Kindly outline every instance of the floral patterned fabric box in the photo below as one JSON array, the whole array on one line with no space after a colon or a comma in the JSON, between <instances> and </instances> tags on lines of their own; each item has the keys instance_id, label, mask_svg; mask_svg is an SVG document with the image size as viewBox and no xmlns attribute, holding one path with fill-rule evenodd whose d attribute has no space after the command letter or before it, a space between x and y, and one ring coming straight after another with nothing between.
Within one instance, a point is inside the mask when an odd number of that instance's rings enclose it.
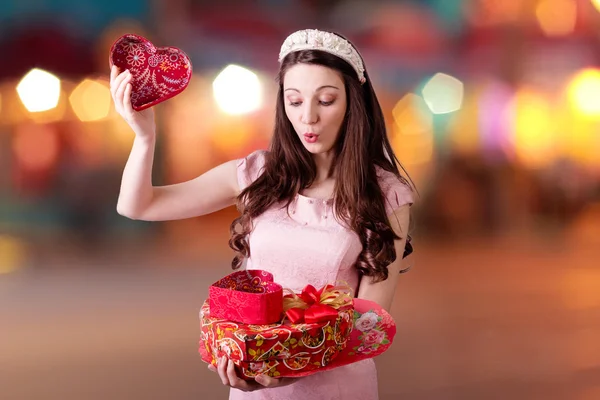
<instances>
[{"instance_id":1,"label":"floral patterned fabric box","mask_svg":"<svg viewBox=\"0 0 600 400\"><path fill-rule=\"evenodd\" d=\"M367 300L352 298L350 289L344 286L327 285L319 290L309 285L300 294L291 293L283 297L284 318L275 324L249 324L213 316L209 298L203 305L200 312L201 326L201 337L199 349L203 361L215 365L218 359L225 356L233 361L239 376L250 381L259 373L274 377L300 377L377 356L389 349L396 331L395 323L390 315L376 303Z\"/></svg>"},{"instance_id":2,"label":"floral patterned fabric box","mask_svg":"<svg viewBox=\"0 0 600 400\"><path fill-rule=\"evenodd\" d=\"M308 371L323 367L329 364L345 346L353 325L353 310L351 306L338 311L337 318L323 322L294 324L287 320L280 324L262 325L247 325L210 317L210 306L205 302L201 312L201 345L205 346L206 356L205 361L215 364L218 359L224 355L233 360L240 370L242 377L253 378L256 374L269 372L271 376L286 375L295 371Z\"/></svg>"},{"instance_id":3,"label":"floral patterned fabric box","mask_svg":"<svg viewBox=\"0 0 600 400\"><path fill-rule=\"evenodd\" d=\"M238 371L238 375L246 379L250 379L260 373L276 377L298 377L307 376L317 372L331 369L377 356L388 350L392 343L396 332L396 326L391 316L376 303L361 299L354 299L353 322L353 328L344 348L331 360L326 360L326 365L314 355L312 365L301 354L297 357L266 359L259 361L242 361L233 359ZM227 354L227 350L223 349L219 350L213 343L214 338L208 339L204 328L199 349L203 361L215 365L220 355ZM270 355L275 355L277 351L272 351ZM286 355L281 352L279 356Z\"/></svg>"},{"instance_id":4,"label":"floral patterned fabric box","mask_svg":"<svg viewBox=\"0 0 600 400\"><path fill-rule=\"evenodd\" d=\"M205 361L215 364L216 360L224 355L235 362L244 378L251 379L259 373L268 373L272 376L279 376L297 371L309 371L327 366L345 346L353 326L353 307L349 289L328 285L319 290L309 285L299 294L292 293L284 297L281 306L285 311L285 317L275 324L251 324L240 322L245 316L234 318L223 318L213 313L213 300L206 301L201 310L201 344L204 348Z\"/></svg>"}]
</instances>

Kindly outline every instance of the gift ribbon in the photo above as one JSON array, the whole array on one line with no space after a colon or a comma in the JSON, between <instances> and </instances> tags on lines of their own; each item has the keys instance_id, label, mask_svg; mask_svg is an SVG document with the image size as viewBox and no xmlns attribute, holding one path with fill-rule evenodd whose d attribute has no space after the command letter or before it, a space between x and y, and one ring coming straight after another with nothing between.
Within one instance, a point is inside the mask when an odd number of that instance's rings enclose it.
<instances>
[{"instance_id":1,"label":"gift ribbon","mask_svg":"<svg viewBox=\"0 0 600 400\"><path fill-rule=\"evenodd\" d=\"M283 308L286 316L293 324L302 323L308 323L323 322L337 318L338 314L338 309L343 306L352 304L352 290L347 285L335 286L329 284L318 290L313 285L307 285L299 295L288 290L290 294L284 296L283 301Z\"/></svg>"}]
</instances>

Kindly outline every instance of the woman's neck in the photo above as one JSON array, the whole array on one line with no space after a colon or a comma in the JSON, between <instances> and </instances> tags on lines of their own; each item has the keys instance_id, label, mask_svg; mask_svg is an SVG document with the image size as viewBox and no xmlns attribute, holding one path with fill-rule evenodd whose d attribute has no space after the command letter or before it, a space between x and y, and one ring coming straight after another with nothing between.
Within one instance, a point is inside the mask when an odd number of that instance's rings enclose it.
<instances>
[{"instance_id":1,"label":"woman's neck","mask_svg":"<svg viewBox=\"0 0 600 400\"><path fill-rule=\"evenodd\" d=\"M333 178L332 163L333 163L334 155L332 151L331 152L316 154L313 155L316 167L316 171L315 184L321 183Z\"/></svg>"}]
</instances>

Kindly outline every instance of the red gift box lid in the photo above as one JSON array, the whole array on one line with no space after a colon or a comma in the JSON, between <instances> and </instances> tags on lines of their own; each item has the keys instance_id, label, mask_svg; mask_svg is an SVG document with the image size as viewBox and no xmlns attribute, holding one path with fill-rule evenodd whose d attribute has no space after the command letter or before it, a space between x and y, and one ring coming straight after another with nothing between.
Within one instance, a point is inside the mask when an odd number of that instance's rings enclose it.
<instances>
[{"instance_id":1,"label":"red gift box lid","mask_svg":"<svg viewBox=\"0 0 600 400\"><path fill-rule=\"evenodd\" d=\"M209 288L209 294L210 316L240 323L262 325L273 324L282 320L283 308L283 290L282 286L274 282L272 274L261 270L246 270L232 273L216 282Z\"/></svg>"}]
</instances>

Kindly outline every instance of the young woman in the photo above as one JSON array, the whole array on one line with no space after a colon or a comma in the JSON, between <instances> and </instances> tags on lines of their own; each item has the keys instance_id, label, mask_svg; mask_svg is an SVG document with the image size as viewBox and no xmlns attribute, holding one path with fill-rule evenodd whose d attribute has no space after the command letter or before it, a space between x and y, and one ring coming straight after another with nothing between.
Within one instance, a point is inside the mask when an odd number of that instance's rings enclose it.
<instances>
[{"instance_id":1,"label":"young woman","mask_svg":"<svg viewBox=\"0 0 600 400\"><path fill-rule=\"evenodd\" d=\"M412 190L399 171L398 162L387 138L383 114L360 55L351 43L337 34L315 30L301 30L290 35L281 46L275 126L269 151L255 151L243 159L226 162L190 181L162 187L153 187L151 177L155 139L154 117L151 108L137 113L131 107L131 75L126 71L119 74L114 67L111 73L111 90L117 111L125 118L136 134L132 150L124 170L117 211L128 218L155 221L188 218L207 214L237 203L241 216L232 222L230 246L238 253L233 261L233 268L262 269L273 273L276 281L284 287L300 292L308 283L318 288L337 280L347 281L354 289L357 297L375 301L387 310L391 306L408 237L409 208L413 201ZM372 359L297 379L257 377L256 382L247 382L237 377L232 362L222 358L216 368L210 367L230 389L230 399L275 399L280 400L309 399L377 399L377 373Z\"/></svg>"}]
</instances>

